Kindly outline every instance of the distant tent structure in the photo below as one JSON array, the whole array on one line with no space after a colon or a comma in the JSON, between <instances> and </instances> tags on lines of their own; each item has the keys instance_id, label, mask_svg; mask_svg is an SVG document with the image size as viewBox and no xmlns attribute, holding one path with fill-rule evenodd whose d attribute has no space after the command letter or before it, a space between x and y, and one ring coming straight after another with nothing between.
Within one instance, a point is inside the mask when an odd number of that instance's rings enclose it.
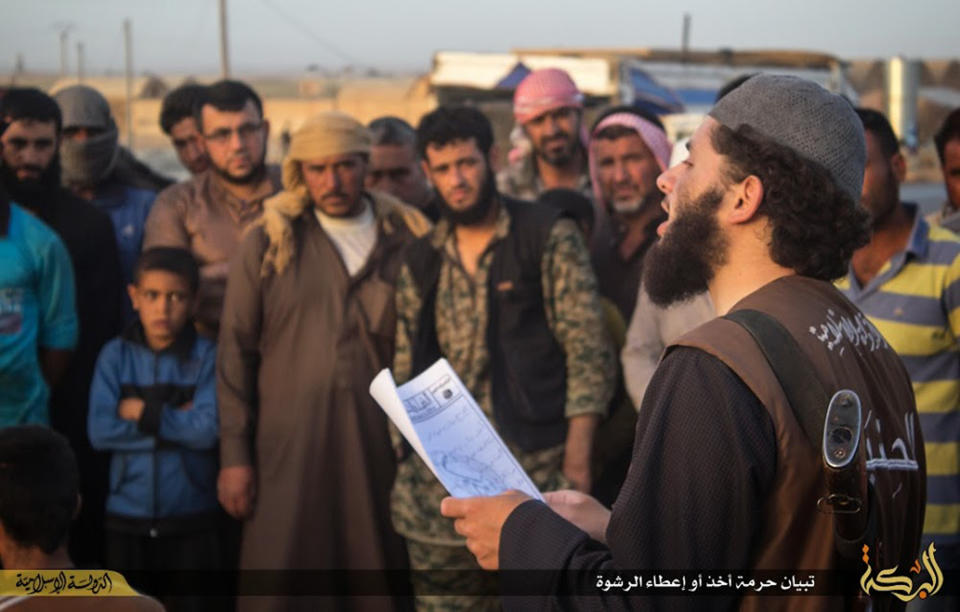
<instances>
[{"instance_id":1,"label":"distant tent structure","mask_svg":"<svg viewBox=\"0 0 960 612\"><path fill-rule=\"evenodd\" d=\"M633 105L658 115L683 112L685 108L684 100L673 90L659 83L645 71L635 66L626 67L624 81L631 91L633 99Z\"/></svg>"},{"instance_id":2,"label":"distant tent structure","mask_svg":"<svg viewBox=\"0 0 960 612\"><path fill-rule=\"evenodd\" d=\"M659 114L681 112L684 108L683 99L641 68L638 62L627 63L599 57L585 58L561 55L482 53L442 51L435 54L431 73L429 77L431 87L437 92L443 103L467 100L509 102L510 95L530 72L543 68L558 68L566 71L586 97L587 106L615 102L633 103Z\"/></svg>"},{"instance_id":3,"label":"distant tent structure","mask_svg":"<svg viewBox=\"0 0 960 612\"><path fill-rule=\"evenodd\" d=\"M498 82L494 87L496 89L513 91L517 88L522 80L532 71L525 65L521 61L515 65L513 69Z\"/></svg>"},{"instance_id":4,"label":"distant tent structure","mask_svg":"<svg viewBox=\"0 0 960 612\"><path fill-rule=\"evenodd\" d=\"M550 67L563 69L568 73L586 97L587 106L602 104L632 104L657 114L704 113L713 105L717 91L728 81L745 73L774 72L807 78L856 101L856 95L844 73L844 63L832 56L818 53L787 51L736 52L728 49L711 52L696 51L687 53L650 49L559 49L520 49L510 53L490 53L443 51L435 53L428 81L442 103L473 102L509 102L509 95L530 71Z\"/></svg>"}]
</instances>

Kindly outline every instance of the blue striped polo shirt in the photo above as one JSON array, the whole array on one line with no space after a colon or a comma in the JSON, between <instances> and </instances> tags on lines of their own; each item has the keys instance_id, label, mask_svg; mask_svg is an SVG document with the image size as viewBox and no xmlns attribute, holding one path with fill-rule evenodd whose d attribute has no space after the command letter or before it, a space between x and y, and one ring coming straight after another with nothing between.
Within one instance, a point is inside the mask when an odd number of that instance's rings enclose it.
<instances>
[{"instance_id":1,"label":"blue striped polo shirt","mask_svg":"<svg viewBox=\"0 0 960 612\"><path fill-rule=\"evenodd\" d=\"M960 343L960 237L946 229L929 225L913 204L904 204L915 219L906 249L892 257L865 287L861 287L851 266L846 277L836 283L839 289L864 312L902 359L910 375L925 445L927 472L927 504L924 525L924 540L944 545L960 543Z\"/></svg>"}]
</instances>

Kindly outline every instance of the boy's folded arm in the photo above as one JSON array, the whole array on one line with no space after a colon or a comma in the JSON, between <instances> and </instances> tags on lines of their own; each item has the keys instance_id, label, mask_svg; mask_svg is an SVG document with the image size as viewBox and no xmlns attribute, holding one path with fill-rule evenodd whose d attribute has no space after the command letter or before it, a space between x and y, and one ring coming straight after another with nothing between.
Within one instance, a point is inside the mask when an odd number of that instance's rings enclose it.
<instances>
[{"instance_id":1,"label":"boy's folded arm","mask_svg":"<svg viewBox=\"0 0 960 612\"><path fill-rule=\"evenodd\" d=\"M148 398L144 400L144 407L137 423L137 429L146 435L157 436L163 412L164 402L155 398Z\"/></svg>"},{"instance_id":2,"label":"boy's folded arm","mask_svg":"<svg viewBox=\"0 0 960 612\"><path fill-rule=\"evenodd\" d=\"M92 446L99 450L148 450L154 448L156 439L141 432L136 422L119 417L118 410L121 399L119 376L119 371L122 355L119 342L114 341L106 345L99 356L91 385L88 418L88 434Z\"/></svg>"},{"instance_id":3,"label":"boy's folded arm","mask_svg":"<svg viewBox=\"0 0 960 612\"><path fill-rule=\"evenodd\" d=\"M188 406L177 406L167 403L157 408L148 407L144 412L144 417L148 416L149 409L155 411L156 427L154 431L162 440L197 450L209 449L216 446L219 428L215 395L215 364L214 351L211 351L201 369L193 397Z\"/></svg>"}]
</instances>

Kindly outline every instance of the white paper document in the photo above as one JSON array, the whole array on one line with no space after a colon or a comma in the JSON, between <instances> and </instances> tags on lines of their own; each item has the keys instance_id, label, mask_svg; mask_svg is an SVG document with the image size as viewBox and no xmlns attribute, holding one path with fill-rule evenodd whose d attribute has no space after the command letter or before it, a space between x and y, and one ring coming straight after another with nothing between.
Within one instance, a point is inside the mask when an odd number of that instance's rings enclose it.
<instances>
[{"instance_id":1,"label":"white paper document","mask_svg":"<svg viewBox=\"0 0 960 612\"><path fill-rule=\"evenodd\" d=\"M452 496L463 497L495 495L511 489L519 490L541 501L542 496L511 453L447 361L441 358L417 377L398 388L390 371L384 368L370 384L370 393L419 455Z\"/></svg>"}]
</instances>

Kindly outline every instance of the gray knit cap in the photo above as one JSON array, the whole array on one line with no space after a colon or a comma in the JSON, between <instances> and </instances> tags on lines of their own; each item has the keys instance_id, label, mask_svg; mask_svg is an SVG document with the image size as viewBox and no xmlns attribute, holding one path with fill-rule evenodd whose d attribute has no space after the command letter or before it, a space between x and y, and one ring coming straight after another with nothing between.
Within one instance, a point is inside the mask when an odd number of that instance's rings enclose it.
<instances>
[{"instance_id":1,"label":"gray knit cap","mask_svg":"<svg viewBox=\"0 0 960 612\"><path fill-rule=\"evenodd\" d=\"M861 121L848 101L840 96L827 91L816 83L791 76L762 74L750 78L715 104L709 115L728 128L735 129L746 123L767 138L791 149L804 158L818 163L828 170L840 188L856 202L860 200L866 154L865 140Z\"/></svg>"},{"instance_id":2,"label":"gray knit cap","mask_svg":"<svg viewBox=\"0 0 960 612\"><path fill-rule=\"evenodd\" d=\"M110 107L108 102L100 92L90 87L82 85L74 85L58 91L53 97L60 107L62 114L62 124L64 128L82 127L108 129L114 125Z\"/></svg>"}]
</instances>

